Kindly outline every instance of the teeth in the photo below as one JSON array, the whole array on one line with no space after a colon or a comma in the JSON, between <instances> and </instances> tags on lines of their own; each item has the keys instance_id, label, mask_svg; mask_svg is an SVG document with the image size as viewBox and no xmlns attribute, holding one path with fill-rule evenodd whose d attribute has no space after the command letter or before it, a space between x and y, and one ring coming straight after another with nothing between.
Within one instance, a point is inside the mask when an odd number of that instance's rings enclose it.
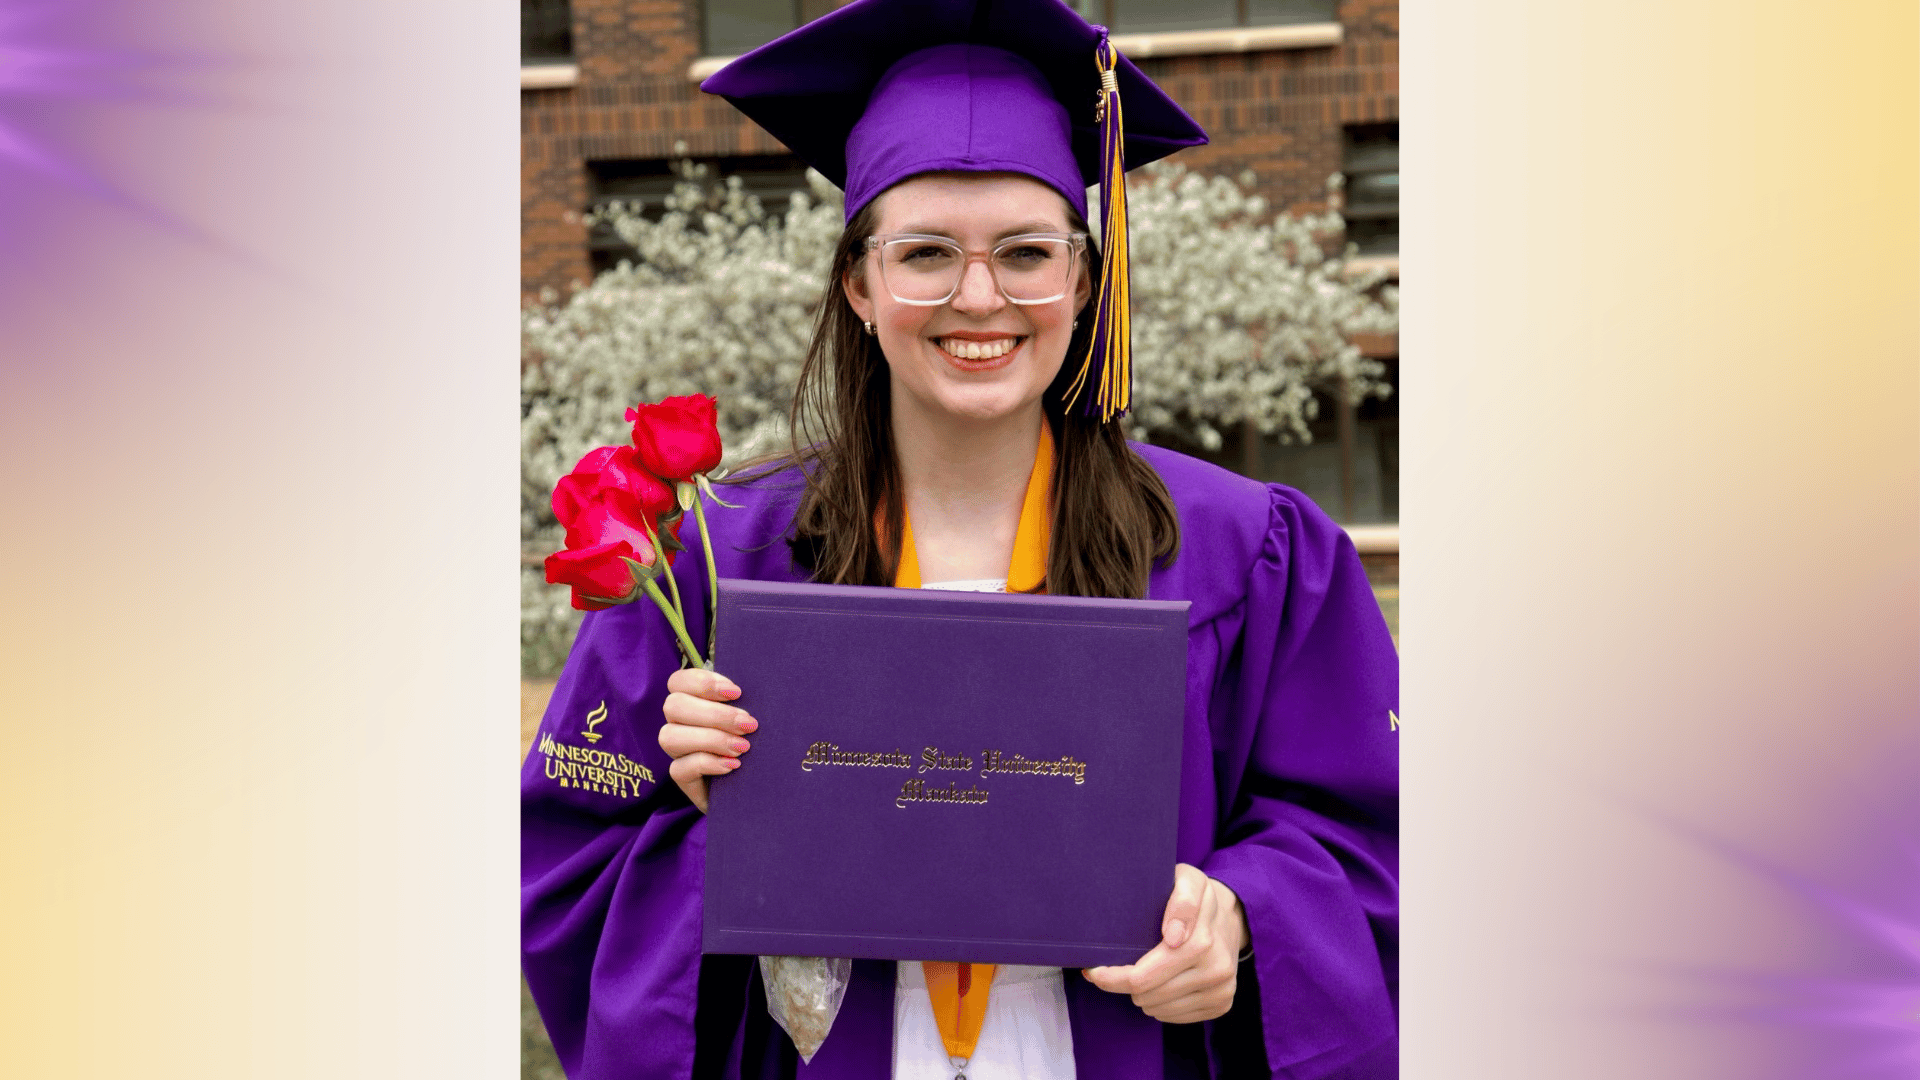
<instances>
[{"instance_id":1,"label":"teeth","mask_svg":"<svg viewBox=\"0 0 1920 1080\"><path fill-rule=\"evenodd\" d=\"M940 340L939 344L946 351L961 359L991 359L1005 355L1018 345L1018 338L1006 338L985 342L949 338Z\"/></svg>"}]
</instances>

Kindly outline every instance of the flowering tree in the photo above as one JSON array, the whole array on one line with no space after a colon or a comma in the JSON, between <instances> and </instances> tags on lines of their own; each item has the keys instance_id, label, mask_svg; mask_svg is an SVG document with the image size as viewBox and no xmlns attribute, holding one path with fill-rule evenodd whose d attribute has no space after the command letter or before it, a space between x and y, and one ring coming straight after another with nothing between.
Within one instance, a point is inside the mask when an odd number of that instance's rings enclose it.
<instances>
[{"instance_id":1,"label":"flowering tree","mask_svg":"<svg viewBox=\"0 0 1920 1080\"><path fill-rule=\"evenodd\" d=\"M557 671L579 621L564 590L546 584L536 556L561 546L562 533L548 502L556 481L594 446L626 441L625 409L634 402L705 393L719 400L718 428L734 462L783 445L785 415L812 328L813 313L843 221L838 190L811 172L812 196L796 195L783 218L771 217L734 177L717 183L697 165L682 164L678 183L658 221L647 220L638 202L610 207L602 217L639 255L602 274L563 304L527 308L522 315L522 664L527 672Z\"/></svg>"},{"instance_id":2,"label":"flowering tree","mask_svg":"<svg viewBox=\"0 0 1920 1080\"><path fill-rule=\"evenodd\" d=\"M1382 363L1364 357L1349 337L1357 333L1388 333L1397 329L1397 287L1384 284L1385 271L1351 274L1345 255L1329 256L1324 246L1345 231L1339 214L1273 215L1262 198L1249 192L1253 176L1205 178L1170 164L1145 168L1146 181L1129 187L1134 385L1133 431L1148 438L1174 433L1211 451L1220 448L1222 427L1250 427L1285 441L1309 442L1317 389L1356 402L1388 393ZM1329 187L1337 193L1342 181L1336 174Z\"/></svg>"},{"instance_id":3,"label":"flowering tree","mask_svg":"<svg viewBox=\"0 0 1920 1080\"><path fill-rule=\"evenodd\" d=\"M658 220L648 220L639 204L612 206L599 217L638 253L562 302L523 311L522 668L530 674L557 671L578 623L565 591L546 584L537 557L561 546L562 533L548 502L556 481L593 447L625 440L624 409L636 401L704 393L719 399L718 428L733 462L784 446L786 413L843 219L840 193L815 172L781 218L771 215L733 179L719 181L694 164L680 165L680 181ZM1362 357L1349 335L1395 329L1398 292L1376 274L1351 275L1345 258L1325 251L1343 228L1337 213L1277 217L1242 179L1208 178L1163 163L1130 185L1134 371L1132 429L1137 437L1174 436L1216 450L1222 428L1248 426L1286 440L1307 441L1317 390L1358 398L1386 392L1380 364Z\"/></svg>"}]
</instances>

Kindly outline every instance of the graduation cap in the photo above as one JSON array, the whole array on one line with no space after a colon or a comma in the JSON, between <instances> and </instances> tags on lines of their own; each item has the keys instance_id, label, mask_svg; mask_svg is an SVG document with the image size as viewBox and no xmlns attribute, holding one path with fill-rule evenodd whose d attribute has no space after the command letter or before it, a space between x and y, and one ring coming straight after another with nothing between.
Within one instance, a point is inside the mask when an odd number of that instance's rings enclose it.
<instances>
[{"instance_id":1,"label":"graduation cap","mask_svg":"<svg viewBox=\"0 0 1920 1080\"><path fill-rule=\"evenodd\" d=\"M1131 402L1125 171L1208 139L1186 113L1111 45L1106 28L1089 24L1061 0L857 0L730 62L701 87L727 99L843 190L849 220L884 190L911 176L929 172L1008 172L1031 176L1059 192L1076 211L1086 217L1086 187L1100 185L1103 250L1095 298L1091 345L1067 397L1070 406L1086 393L1083 410L1104 420L1125 412Z\"/></svg>"}]
</instances>

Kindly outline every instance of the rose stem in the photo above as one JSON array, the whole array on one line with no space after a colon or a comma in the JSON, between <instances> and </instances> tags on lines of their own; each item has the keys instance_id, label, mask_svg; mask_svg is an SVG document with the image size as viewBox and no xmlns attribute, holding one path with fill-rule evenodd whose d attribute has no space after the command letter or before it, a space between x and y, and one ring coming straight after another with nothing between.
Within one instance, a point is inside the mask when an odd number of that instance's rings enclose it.
<instances>
[{"instance_id":1,"label":"rose stem","mask_svg":"<svg viewBox=\"0 0 1920 1080\"><path fill-rule=\"evenodd\" d=\"M672 562L668 557L667 551L651 521L643 517L642 523L646 530L648 538L655 548L656 556L663 568L671 589L673 606L683 620L685 616L682 598L677 585L677 579L672 571Z\"/></svg>"},{"instance_id":2,"label":"rose stem","mask_svg":"<svg viewBox=\"0 0 1920 1080\"><path fill-rule=\"evenodd\" d=\"M705 667L696 647L688 635L682 619L652 579L642 580L642 587L660 608L675 632L679 645L694 667Z\"/></svg>"},{"instance_id":3,"label":"rose stem","mask_svg":"<svg viewBox=\"0 0 1920 1080\"><path fill-rule=\"evenodd\" d=\"M710 658L715 650L717 619L717 571L707 521L705 517L702 494L697 492L694 501L694 509L701 532L701 536L709 580L709 631L708 654Z\"/></svg>"}]
</instances>

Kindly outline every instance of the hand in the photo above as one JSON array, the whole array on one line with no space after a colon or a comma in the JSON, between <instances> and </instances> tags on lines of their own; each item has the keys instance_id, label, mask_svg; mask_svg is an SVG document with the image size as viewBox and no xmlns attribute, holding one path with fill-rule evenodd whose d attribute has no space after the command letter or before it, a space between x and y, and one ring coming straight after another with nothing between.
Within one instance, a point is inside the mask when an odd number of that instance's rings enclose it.
<instances>
[{"instance_id":1,"label":"hand","mask_svg":"<svg viewBox=\"0 0 1920 1080\"><path fill-rule=\"evenodd\" d=\"M741 709L724 703L738 698L742 691L726 677L705 669L689 668L675 671L666 682L669 693L662 708L666 721L659 734L659 745L673 760L668 774L703 814L708 808L707 777L729 773L740 765L738 755L750 749L744 735L757 730L757 721Z\"/></svg>"},{"instance_id":2,"label":"hand","mask_svg":"<svg viewBox=\"0 0 1920 1080\"><path fill-rule=\"evenodd\" d=\"M1133 965L1089 968L1083 974L1096 986L1109 992L1127 994L1148 1016L1166 1023L1192 1023L1217 1018L1229 1011L1236 991L1238 955L1249 939L1244 912L1234 891L1189 864L1178 864L1174 888L1163 917L1163 940Z\"/></svg>"}]
</instances>

